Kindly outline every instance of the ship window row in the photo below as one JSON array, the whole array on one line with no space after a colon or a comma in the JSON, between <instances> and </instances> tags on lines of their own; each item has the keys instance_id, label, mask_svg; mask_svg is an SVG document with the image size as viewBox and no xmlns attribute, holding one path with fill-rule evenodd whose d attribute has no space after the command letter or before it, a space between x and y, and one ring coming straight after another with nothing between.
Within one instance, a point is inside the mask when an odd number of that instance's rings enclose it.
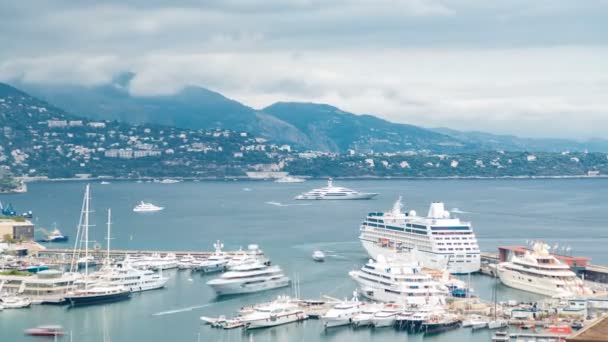
<instances>
[{"instance_id":1,"label":"ship window row","mask_svg":"<svg viewBox=\"0 0 608 342\"><path fill-rule=\"evenodd\" d=\"M515 272L526 275L537 277L552 279L569 280L570 280L576 277L572 276L565 276L547 275L539 273L523 271L523 270L508 268L509 269L514 272ZM522 279L526 279L524 278L519 278Z\"/></svg>"},{"instance_id":2,"label":"ship window row","mask_svg":"<svg viewBox=\"0 0 608 342\"><path fill-rule=\"evenodd\" d=\"M373 282L383 284L381 285L390 286L393 284L377 280L369 278L370 277L360 276L362 279Z\"/></svg>"},{"instance_id":3,"label":"ship window row","mask_svg":"<svg viewBox=\"0 0 608 342\"><path fill-rule=\"evenodd\" d=\"M461 231L457 232L443 231L439 232L437 231L433 231L432 234L435 235L456 235L460 236L465 235L471 235L474 233L471 231Z\"/></svg>"},{"instance_id":4,"label":"ship window row","mask_svg":"<svg viewBox=\"0 0 608 342\"><path fill-rule=\"evenodd\" d=\"M417 296L424 297L429 295L429 294L425 292L423 293L413 293L396 291L388 289L385 289L385 292L390 293L401 295L402 294L407 294L407 296L412 297Z\"/></svg>"},{"instance_id":5,"label":"ship window row","mask_svg":"<svg viewBox=\"0 0 608 342\"><path fill-rule=\"evenodd\" d=\"M442 230L461 231L469 231L471 227L467 226L433 226L432 225L431 230Z\"/></svg>"}]
</instances>

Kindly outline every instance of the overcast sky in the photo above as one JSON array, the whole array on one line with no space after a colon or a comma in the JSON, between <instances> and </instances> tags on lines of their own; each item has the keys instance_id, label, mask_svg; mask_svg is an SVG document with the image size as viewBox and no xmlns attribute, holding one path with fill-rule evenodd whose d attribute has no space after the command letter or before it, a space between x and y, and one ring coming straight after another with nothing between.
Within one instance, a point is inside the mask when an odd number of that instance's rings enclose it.
<instances>
[{"instance_id":1,"label":"overcast sky","mask_svg":"<svg viewBox=\"0 0 608 342\"><path fill-rule=\"evenodd\" d=\"M137 74L130 89L133 94L170 94L189 84L204 86L259 109L276 101L304 101L328 103L356 113L370 113L397 122L531 136L576 138L607 137L608 127L608 0L498 0L209 0L187 1L128 0L114 1L0 1L0 80L91 85L106 83L119 72L130 70Z\"/></svg>"}]
</instances>

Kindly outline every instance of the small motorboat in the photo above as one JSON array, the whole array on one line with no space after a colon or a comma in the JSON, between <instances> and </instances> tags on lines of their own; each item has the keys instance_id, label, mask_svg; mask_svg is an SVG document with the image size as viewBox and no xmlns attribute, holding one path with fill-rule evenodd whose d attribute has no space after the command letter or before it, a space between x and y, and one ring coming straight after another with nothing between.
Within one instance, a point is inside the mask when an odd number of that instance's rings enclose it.
<instances>
[{"instance_id":1,"label":"small motorboat","mask_svg":"<svg viewBox=\"0 0 608 342\"><path fill-rule=\"evenodd\" d=\"M312 257L313 260L319 262L323 262L325 259L325 255L322 251L318 250L313 252Z\"/></svg>"},{"instance_id":2,"label":"small motorboat","mask_svg":"<svg viewBox=\"0 0 608 342\"><path fill-rule=\"evenodd\" d=\"M510 337L507 331L498 331L493 335L492 340L492 342L506 342L510 341Z\"/></svg>"},{"instance_id":3,"label":"small motorboat","mask_svg":"<svg viewBox=\"0 0 608 342\"><path fill-rule=\"evenodd\" d=\"M49 337L58 336L63 336L65 333L62 326L56 325L43 325L35 328L33 328L25 330L25 334L27 335L34 336L51 336Z\"/></svg>"},{"instance_id":4,"label":"small motorboat","mask_svg":"<svg viewBox=\"0 0 608 342\"><path fill-rule=\"evenodd\" d=\"M69 238L67 235L63 235L59 229L55 228L54 228L45 238L40 241L43 242L67 242Z\"/></svg>"}]
</instances>

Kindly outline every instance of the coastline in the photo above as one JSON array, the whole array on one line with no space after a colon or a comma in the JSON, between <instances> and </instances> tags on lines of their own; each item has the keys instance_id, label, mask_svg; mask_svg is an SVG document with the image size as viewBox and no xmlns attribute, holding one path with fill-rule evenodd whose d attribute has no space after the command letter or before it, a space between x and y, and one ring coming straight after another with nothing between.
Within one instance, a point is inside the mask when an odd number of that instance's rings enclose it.
<instances>
[{"instance_id":1,"label":"coastline","mask_svg":"<svg viewBox=\"0 0 608 342\"><path fill-rule=\"evenodd\" d=\"M480 176L462 176L430 177L420 176L416 177L398 176L384 176L386 177L367 175L369 176L344 177L338 176L306 177L307 180L325 180L329 178L345 180L503 180L523 180L546 179L608 179L608 175L598 175L594 176L582 175L539 176L502 176L498 177ZM13 190L6 192L0 192L5 194L18 193L22 193L27 191L26 183L45 182L82 182L121 181L152 181L156 179L163 179L158 177L143 177L137 178L100 176L102 177L96 177L84 178L80 177L64 178L32 177L23 178L17 177L23 184L26 190ZM244 176L233 176L229 177L170 177L180 181L272 181L276 178L267 178L263 179Z\"/></svg>"}]
</instances>

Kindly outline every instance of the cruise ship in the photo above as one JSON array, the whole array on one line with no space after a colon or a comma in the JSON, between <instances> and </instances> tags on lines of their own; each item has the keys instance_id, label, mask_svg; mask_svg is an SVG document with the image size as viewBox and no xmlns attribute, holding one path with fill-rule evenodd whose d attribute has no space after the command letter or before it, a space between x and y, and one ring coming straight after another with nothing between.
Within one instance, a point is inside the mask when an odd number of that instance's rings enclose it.
<instances>
[{"instance_id":1,"label":"cruise ship","mask_svg":"<svg viewBox=\"0 0 608 342\"><path fill-rule=\"evenodd\" d=\"M279 266L269 266L263 263L257 262L233 267L232 270L225 273L220 277L209 281L207 285L211 286L218 295L244 294L262 291L289 286L290 280L283 272Z\"/></svg>"},{"instance_id":2,"label":"cruise ship","mask_svg":"<svg viewBox=\"0 0 608 342\"><path fill-rule=\"evenodd\" d=\"M446 304L447 288L433 279L432 276L423 272L420 263L412 260L388 259L381 255L377 255L377 261L371 260L359 270L350 271L349 274L360 286L360 293L364 296L372 300L384 302L391 302L410 307L414 306L433 305L433 306Z\"/></svg>"},{"instance_id":3,"label":"cruise ship","mask_svg":"<svg viewBox=\"0 0 608 342\"><path fill-rule=\"evenodd\" d=\"M475 272L480 269L480 253L476 237L469 222L464 222L457 218L452 218L442 202L432 202L426 217L418 216L414 210L404 213L400 197L389 212L370 212L360 227L360 239L363 246L371 257L375 259L380 255L390 256L395 253L415 251L418 260L422 262L424 267L436 269L446 269L453 274L463 274Z\"/></svg>"},{"instance_id":4,"label":"cruise ship","mask_svg":"<svg viewBox=\"0 0 608 342\"><path fill-rule=\"evenodd\" d=\"M497 273L502 283L508 286L522 290L548 296L559 298L569 298L579 296L591 295L593 291L584 285L583 281L571 270L568 265L563 263L549 253L550 247L542 242L535 242L532 247L532 251L528 251L522 256L513 256L510 261L498 264L497 269Z\"/></svg>"},{"instance_id":5,"label":"cruise ship","mask_svg":"<svg viewBox=\"0 0 608 342\"><path fill-rule=\"evenodd\" d=\"M375 193L362 193L348 188L340 187L333 186L333 182L331 178L330 178L326 187L315 189L305 193L303 193L295 197L296 200L359 200L370 199L378 195Z\"/></svg>"}]
</instances>

